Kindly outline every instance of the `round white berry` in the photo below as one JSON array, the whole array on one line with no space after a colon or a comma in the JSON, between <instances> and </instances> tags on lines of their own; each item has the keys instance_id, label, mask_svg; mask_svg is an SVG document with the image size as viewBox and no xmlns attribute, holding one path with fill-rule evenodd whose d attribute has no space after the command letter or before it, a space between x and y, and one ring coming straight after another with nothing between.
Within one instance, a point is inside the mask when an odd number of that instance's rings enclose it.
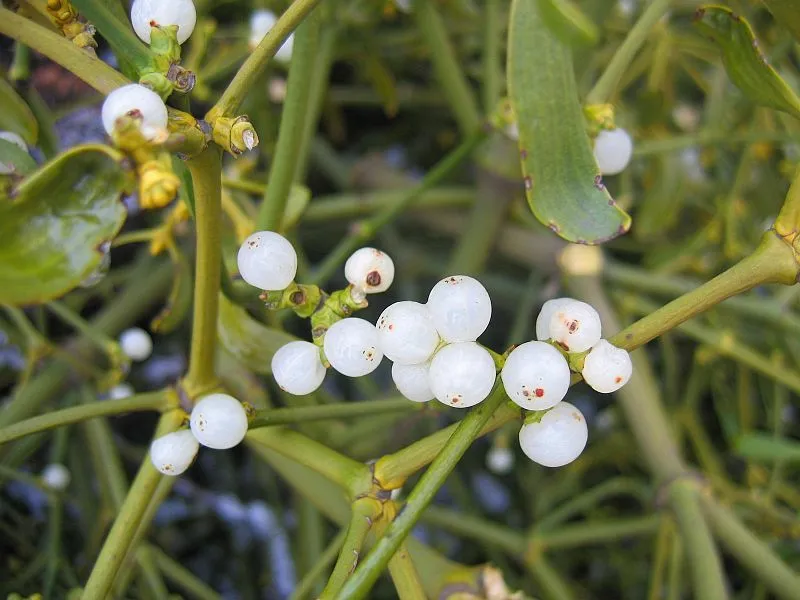
<instances>
[{"instance_id":1,"label":"round white berry","mask_svg":"<svg viewBox=\"0 0 800 600\"><path fill-rule=\"evenodd\" d=\"M398 363L394 363L391 370L392 378L398 390L403 396L412 401L417 402L427 402L433 399L434 395L430 388L429 377L429 371L430 363L424 363L409 365L402 365Z\"/></svg>"},{"instance_id":2,"label":"round white berry","mask_svg":"<svg viewBox=\"0 0 800 600\"><path fill-rule=\"evenodd\" d=\"M601 323L599 315L593 307L586 303L576 300L572 300L561 305L553 314L550 321L550 338L557 342L569 352L582 352L591 348L601 339Z\"/></svg>"},{"instance_id":3,"label":"round white berry","mask_svg":"<svg viewBox=\"0 0 800 600\"><path fill-rule=\"evenodd\" d=\"M15 133L10 131L0 131L0 139L4 140L13 144L28 153L28 146L22 137ZM5 175L13 173L15 169L13 164L5 163L0 162L0 175Z\"/></svg>"},{"instance_id":4,"label":"round white berry","mask_svg":"<svg viewBox=\"0 0 800 600\"><path fill-rule=\"evenodd\" d=\"M113 400L120 400L134 395L135 391L133 387L128 383L123 382L111 388L108 393L109 398Z\"/></svg>"},{"instance_id":5,"label":"round white berry","mask_svg":"<svg viewBox=\"0 0 800 600\"><path fill-rule=\"evenodd\" d=\"M604 175L614 175L619 173L625 169L629 163L631 159L633 151L633 141L627 131L621 128L610 130L602 130L595 139L594 144L594 155L601 173Z\"/></svg>"},{"instance_id":6,"label":"round white berry","mask_svg":"<svg viewBox=\"0 0 800 600\"><path fill-rule=\"evenodd\" d=\"M113 133L116 121L123 116L130 116L141 120L140 128L143 136L147 139L152 140L160 136L166 131L168 120L167 108L158 94L146 87L138 84L129 84L116 89L109 94L102 105L101 116L104 129L109 135Z\"/></svg>"},{"instance_id":7,"label":"round white berry","mask_svg":"<svg viewBox=\"0 0 800 600\"><path fill-rule=\"evenodd\" d=\"M229 395L221 393L216 393L204 397L195 405L191 413L190 422L191 430L199 443L207 447L215 449L229 449L239 444L243 439L247 431L248 425L247 415L243 406L237 399Z\"/></svg>"},{"instance_id":8,"label":"round white berry","mask_svg":"<svg viewBox=\"0 0 800 600\"><path fill-rule=\"evenodd\" d=\"M436 353L431 361L429 372L430 387L436 399L448 406L459 408L471 407L483 401L492 390L496 377L494 361L487 350L474 342L460 342L445 346Z\"/></svg>"},{"instance_id":9,"label":"round white berry","mask_svg":"<svg viewBox=\"0 0 800 600\"><path fill-rule=\"evenodd\" d=\"M491 301L488 293L480 282L470 276L449 276L436 284L430 292L427 305L436 328L443 339L448 342L474 341L487 329L491 316Z\"/></svg>"},{"instance_id":10,"label":"round white berry","mask_svg":"<svg viewBox=\"0 0 800 600\"><path fill-rule=\"evenodd\" d=\"M368 294L384 292L389 288L393 281L395 272L394 264L391 258L385 253L374 248L366 247L354 252L347 260L344 267L345 277L350 284Z\"/></svg>"},{"instance_id":11,"label":"round white berry","mask_svg":"<svg viewBox=\"0 0 800 600\"><path fill-rule=\"evenodd\" d=\"M297 254L289 241L279 234L271 231L259 231L249 236L240 247L237 256L237 260L239 272L244 280L251 285L259 289L271 291L283 290L291 284L295 277L297 269Z\"/></svg>"},{"instance_id":12,"label":"round white berry","mask_svg":"<svg viewBox=\"0 0 800 600\"><path fill-rule=\"evenodd\" d=\"M305 341L293 341L282 346L274 355L271 362L271 368L273 376L281 389L293 395L307 395L319 388L326 374L326 370L320 358L320 350L315 344Z\"/></svg>"},{"instance_id":13,"label":"round white berry","mask_svg":"<svg viewBox=\"0 0 800 600\"><path fill-rule=\"evenodd\" d=\"M149 44L151 36L151 27L156 26L167 26L178 25L177 38L178 43L182 44L189 38L193 31L196 23L196 10L192 0L134 0L131 6L131 21L135 32L142 41Z\"/></svg>"},{"instance_id":14,"label":"round white berry","mask_svg":"<svg viewBox=\"0 0 800 600\"><path fill-rule=\"evenodd\" d=\"M150 357L153 347L152 339L148 332L140 328L131 328L126 330L120 335L119 342L121 348L124 354L134 361L143 361Z\"/></svg>"},{"instance_id":15,"label":"round white berry","mask_svg":"<svg viewBox=\"0 0 800 600\"><path fill-rule=\"evenodd\" d=\"M513 402L527 410L545 410L561 402L569 389L570 381L570 370L567 362L560 352L548 343L539 341L531 341L516 347L508 356L501 372L501 376L506 393Z\"/></svg>"},{"instance_id":16,"label":"round white berry","mask_svg":"<svg viewBox=\"0 0 800 600\"><path fill-rule=\"evenodd\" d=\"M335 323L325 332L323 347L327 359L335 370L349 377L359 377L374 371L380 363L383 357L378 341L378 333L374 325L363 319L357 318L346 318Z\"/></svg>"},{"instance_id":17,"label":"round white berry","mask_svg":"<svg viewBox=\"0 0 800 600\"><path fill-rule=\"evenodd\" d=\"M199 449L199 444L192 431L185 429L172 432L156 439L150 445L150 458L152 463L158 471L165 475L176 476L185 472L192 463Z\"/></svg>"},{"instance_id":18,"label":"round white berry","mask_svg":"<svg viewBox=\"0 0 800 600\"><path fill-rule=\"evenodd\" d=\"M533 461L543 466L550 467L559 467L570 463L578 457L585 447L588 437L588 428L583 414L574 406L567 402L561 402L544 414L539 423L531 423L523 425L519 433L519 440L522 451Z\"/></svg>"},{"instance_id":19,"label":"round white berry","mask_svg":"<svg viewBox=\"0 0 800 600\"><path fill-rule=\"evenodd\" d=\"M586 356L582 373L587 384L600 393L610 393L618 390L628 382L632 374L633 368L629 353L625 349L618 348L602 338L590 351Z\"/></svg>"},{"instance_id":20,"label":"round white berry","mask_svg":"<svg viewBox=\"0 0 800 600\"><path fill-rule=\"evenodd\" d=\"M548 340L550 337L550 322L553 315L558 310L573 299L568 298L557 298L555 299L547 300L543 305L536 322L536 338L539 340Z\"/></svg>"},{"instance_id":21,"label":"round white berry","mask_svg":"<svg viewBox=\"0 0 800 600\"><path fill-rule=\"evenodd\" d=\"M399 11L408 14L412 13L412 0L394 0L394 4Z\"/></svg>"},{"instance_id":22,"label":"round white berry","mask_svg":"<svg viewBox=\"0 0 800 600\"><path fill-rule=\"evenodd\" d=\"M508 473L512 470L514 463L514 455L510 448L504 447L494 446L487 452L486 459L486 465L488 470L493 473L499 475L504 475Z\"/></svg>"},{"instance_id":23,"label":"round white berry","mask_svg":"<svg viewBox=\"0 0 800 600\"><path fill-rule=\"evenodd\" d=\"M67 488L71 480L71 474L69 470L65 465L58 463L50 463L43 471L41 476L43 484L54 491L62 491Z\"/></svg>"},{"instance_id":24,"label":"round white berry","mask_svg":"<svg viewBox=\"0 0 800 600\"><path fill-rule=\"evenodd\" d=\"M419 303L411 301L401 301L391 305L384 310L377 321L378 338L380 348L387 358L399 364L416 364L426 362L433 354L440 342L439 336L427 307Z\"/></svg>"},{"instance_id":25,"label":"round white berry","mask_svg":"<svg viewBox=\"0 0 800 600\"><path fill-rule=\"evenodd\" d=\"M255 48L276 23L277 19L276 15L271 11L264 9L258 9L251 12L250 24L249 47ZM287 62L291 59L293 47L294 34L292 33L277 51L275 59L281 62Z\"/></svg>"}]
</instances>

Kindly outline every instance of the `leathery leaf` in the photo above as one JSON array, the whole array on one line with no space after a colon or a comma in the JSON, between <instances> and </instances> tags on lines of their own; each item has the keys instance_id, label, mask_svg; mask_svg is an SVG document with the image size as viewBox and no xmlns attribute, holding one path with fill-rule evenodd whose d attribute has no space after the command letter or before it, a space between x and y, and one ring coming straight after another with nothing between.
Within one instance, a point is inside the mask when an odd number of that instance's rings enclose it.
<instances>
[{"instance_id":1,"label":"leathery leaf","mask_svg":"<svg viewBox=\"0 0 800 600\"><path fill-rule=\"evenodd\" d=\"M630 217L618 206L605 188L591 148L575 83L570 49L551 32L540 15L537 0L513 0L511 10L507 69L511 102L518 121L520 157L527 200L536 218L564 239L577 243L598 244L624 233L630 228Z\"/></svg>"}]
</instances>

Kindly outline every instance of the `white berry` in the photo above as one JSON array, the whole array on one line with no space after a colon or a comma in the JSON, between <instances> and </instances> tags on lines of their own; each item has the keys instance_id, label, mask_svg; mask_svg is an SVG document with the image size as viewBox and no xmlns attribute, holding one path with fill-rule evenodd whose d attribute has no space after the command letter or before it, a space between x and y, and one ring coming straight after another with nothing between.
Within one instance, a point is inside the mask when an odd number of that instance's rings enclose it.
<instances>
[{"instance_id":1,"label":"white berry","mask_svg":"<svg viewBox=\"0 0 800 600\"><path fill-rule=\"evenodd\" d=\"M276 15L271 11L264 9L257 9L251 14L250 23L250 29L249 46L253 49L261 42L264 37L272 28L277 20ZM275 59L281 62L287 62L291 59L293 47L294 34L292 33L282 45L275 55Z\"/></svg>"},{"instance_id":2,"label":"white berry","mask_svg":"<svg viewBox=\"0 0 800 600\"><path fill-rule=\"evenodd\" d=\"M131 21L135 32L142 41L149 44L151 37L151 30L153 26L167 26L178 25L177 38L178 43L182 44L189 38L193 31L196 23L196 10L192 0L134 0L131 6Z\"/></svg>"},{"instance_id":3,"label":"white berry","mask_svg":"<svg viewBox=\"0 0 800 600\"><path fill-rule=\"evenodd\" d=\"M619 173L625 169L629 163L631 159L633 151L633 142L631 137L626 130L620 128L612 130L602 130L595 139L594 144L594 155L601 173L604 175L614 175Z\"/></svg>"},{"instance_id":4,"label":"white berry","mask_svg":"<svg viewBox=\"0 0 800 600\"><path fill-rule=\"evenodd\" d=\"M391 370L392 378L398 390L403 396L412 401L417 402L427 402L433 399L434 395L430 388L429 379L429 371L430 363L424 363L409 365L402 365L398 363L394 363Z\"/></svg>"},{"instance_id":5,"label":"white berry","mask_svg":"<svg viewBox=\"0 0 800 600\"><path fill-rule=\"evenodd\" d=\"M44 484L49 488L56 491L62 491L67 488L71 480L71 474L69 470L65 465L58 463L50 463L43 471L41 476Z\"/></svg>"},{"instance_id":6,"label":"white berry","mask_svg":"<svg viewBox=\"0 0 800 600\"><path fill-rule=\"evenodd\" d=\"M229 449L239 444L243 439L247 431L248 425L247 415L243 406L237 399L229 395L221 393L216 393L204 397L195 405L191 413L190 422L191 430L199 443L207 447L215 449Z\"/></svg>"},{"instance_id":7,"label":"white berry","mask_svg":"<svg viewBox=\"0 0 800 600\"><path fill-rule=\"evenodd\" d=\"M386 291L393 282L395 270L393 261L387 254L374 248L366 247L354 252L347 260L344 267L345 277L350 284L368 294L378 293Z\"/></svg>"},{"instance_id":8,"label":"white berry","mask_svg":"<svg viewBox=\"0 0 800 600\"><path fill-rule=\"evenodd\" d=\"M135 391L133 387L128 383L123 382L111 388L108 393L109 398L113 400L120 400L134 395Z\"/></svg>"},{"instance_id":9,"label":"white berry","mask_svg":"<svg viewBox=\"0 0 800 600\"><path fill-rule=\"evenodd\" d=\"M387 358L399 364L416 364L426 362L433 354L440 342L440 338L427 307L419 303L411 301L402 301L393 304L386 308L380 316L377 322L380 348Z\"/></svg>"},{"instance_id":10,"label":"white berry","mask_svg":"<svg viewBox=\"0 0 800 600\"><path fill-rule=\"evenodd\" d=\"M327 359L335 370L349 377L359 377L374 371L380 363L383 357L378 341L378 333L374 325L364 319L356 318L347 318L334 323L325 334L323 348Z\"/></svg>"},{"instance_id":11,"label":"white berry","mask_svg":"<svg viewBox=\"0 0 800 600\"><path fill-rule=\"evenodd\" d=\"M492 390L496 377L494 361L487 350L474 342L460 342L445 346L436 353L431 361L429 372L430 386L437 400L448 406L459 408L471 407L483 401Z\"/></svg>"},{"instance_id":12,"label":"white berry","mask_svg":"<svg viewBox=\"0 0 800 600\"><path fill-rule=\"evenodd\" d=\"M557 342L570 352L582 352L591 348L601 339L601 323L599 315L593 307L586 303L576 300L572 300L561 305L553 314L550 321L550 338Z\"/></svg>"},{"instance_id":13,"label":"white berry","mask_svg":"<svg viewBox=\"0 0 800 600\"><path fill-rule=\"evenodd\" d=\"M15 133L10 131L0 131L0 138L15 145L25 152L28 152L28 146L22 137ZM13 173L15 169L13 164L0 162L0 175L5 175Z\"/></svg>"},{"instance_id":14,"label":"white berry","mask_svg":"<svg viewBox=\"0 0 800 600\"><path fill-rule=\"evenodd\" d=\"M536 322L536 336L537 340L546 340L550 339L550 322L553 315L558 310L564 305L572 300L569 298L557 298L546 301L543 305Z\"/></svg>"},{"instance_id":15,"label":"white berry","mask_svg":"<svg viewBox=\"0 0 800 600\"><path fill-rule=\"evenodd\" d=\"M295 277L297 269L297 254L290 242L280 234L270 231L260 231L250 235L243 243L238 251L237 260L239 272L244 280L251 285L259 289L271 291L283 290L291 284Z\"/></svg>"},{"instance_id":16,"label":"white berry","mask_svg":"<svg viewBox=\"0 0 800 600\"><path fill-rule=\"evenodd\" d=\"M512 470L514 463L514 453L507 447L494 446L487 452L486 459L486 465L488 470L493 473L499 475L504 475L508 473Z\"/></svg>"},{"instance_id":17,"label":"white berry","mask_svg":"<svg viewBox=\"0 0 800 600\"><path fill-rule=\"evenodd\" d=\"M131 328L126 330L120 335L119 342L121 348L124 354L134 361L140 362L146 360L152 354L153 344L152 339L148 332L140 328Z\"/></svg>"},{"instance_id":18,"label":"white berry","mask_svg":"<svg viewBox=\"0 0 800 600\"><path fill-rule=\"evenodd\" d=\"M482 284L474 278L466 276L449 276L436 284L430 292L427 305L436 328L443 339L448 342L457 342L474 341L487 329L491 316L491 301L488 293Z\"/></svg>"},{"instance_id":19,"label":"white berry","mask_svg":"<svg viewBox=\"0 0 800 600\"><path fill-rule=\"evenodd\" d=\"M501 376L506 393L513 402L527 410L545 410L561 402L569 389L570 381L570 370L567 362L560 352L548 343L539 341L531 341L516 347L508 356L501 372Z\"/></svg>"},{"instance_id":20,"label":"white berry","mask_svg":"<svg viewBox=\"0 0 800 600\"><path fill-rule=\"evenodd\" d=\"M137 84L129 84L116 89L109 94L102 105L101 116L104 129L109 135L113 133L117 119L127 115L141 120L140 128L143 136L152 141L166 132L168 120L167 108L159 95L147 87Z\"/></svg>"},{"instance_id":21,"label":"white berry","mask_svg":"<svg viewBox=\"0 0 800 600\"><path fill-rule=\"evenodd\" d=\"M522 450L531 460L543 466L550 467L561 467L574 461L584 449L588 439L588 428L583 414L574 406L567 402L561 402L544 414L540 422L523 425L519 433L519 442Z\"/></svg>"},{"instance_id":22,"label":"white berry","mask_svg":"<svg viewBox=\"0 0 800 600\"><path fill-rule=\"evenodd\" d=\"M192 463L199 449L199 444L192 431L184 429L164 435L154 440L150 447L150 458L152 463L158 471L165 475L176 476L185 472Z\"/></svg>"},{"instance_id":23,"label":"white berry","mask_svg":"<svg viewBox=\"0 0 800 600\"><path fill-rule=\"evenodd\" d=\"M272 358L271 365L272 374L281 389L293 395L307 395L319 388L327 372L321 360L319 347L312 343L298 340L290 342L279 348Z\"/></svg>"},{"instance_id":24,"label":"white berry","mask_svg":"<svg viewBox=\"0 0 800 600\"><path fill-rule=\"evenodd\" d=\"M616 391L622 387L629 381L632 374L633 368L629 353L625 349L618 348L602 338L590 351L586 356L582 373L587 384L600 393L610 393Z\"/></svg>"}]
</instances>

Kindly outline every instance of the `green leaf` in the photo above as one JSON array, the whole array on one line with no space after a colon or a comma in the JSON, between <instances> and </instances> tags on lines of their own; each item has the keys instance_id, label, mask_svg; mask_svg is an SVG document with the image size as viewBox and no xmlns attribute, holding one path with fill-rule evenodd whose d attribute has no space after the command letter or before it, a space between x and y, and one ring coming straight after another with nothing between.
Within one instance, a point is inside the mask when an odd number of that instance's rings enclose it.
<instances>
[{"instance_id":1,"label":"green leaf","mask_svg":"<svg viewBox=\"0 0 800 600\"><path fill-rule=\"evenodd\" d=\"M180 250L173 245L168 247L174 270L172 286L166 305L151 322L152 331L163 334L173 331L183 322L191 307L193 288L192 270L188 260Z\"/></svg>"},{"instance_id":2,"label":"green leaf","mask_svg":"<svg viewBox=\"0 0 800 600\"><path fill-rule=\"evenodd\" d=\"M599 40L599 31L594 22L581 11L579 7L569 0L538 0L538 5L542 19L555 35L564 42L573 45L593 45Z\"/></svg>"},{"instance_id":3,"label":"green leaf","mask_svg":"<svg viewBox=\"0 0 800 600\"><path fill-rule=\"evenodd\" d=\"M245 310L233 303L221 294L220 301L218 324L218 334L221 345L239 361L253 371L262 374L270 374L272 357L278 349L287 343L296 340L294 336L279 330L269 328L249 316Z\"/></svg>"},{"instance_id":4,"label":"green leaf","mask_svg":"<svg viewBox=\"0 0 800 600\"><path fill-rule=\"evenodd\" d=\"M626 232L630 226L630 217L618 207L603 184L590 144L574 78L571 53L568 47L557 39L545 24L539 12L536 0L514 0L511 8L508 59L509 94L518 121L520 154L527 199L536 218L567 241L592 244L602 243Z\"/></svg>"},{"instance_id":5,"label":"green leaf","mask_svg":"<svg viewBox=\"0 0 800 600\"><path fill-rule=\"evenodd\" d=\"M105 146L90 145L77 147L55 158L25 180L13 195L13 201L0 204L0 292L0 303L14 305L41 303L60 296L74 288L97 268L104 255L102 247L116 235L125 220L126 210L120 198L130 183L129 174L121 167L122 155Z\"/></svg>"},{"instance_id":6,"label":"green leaf","mask_svg":"<svg viewBox=\"0 0 800 600\"><path fill-rule=\"evenodd\" d=\"M723 63L727 73L732 82L753 102L785 112L800 119L800 100L797 95L768 63L758 44L752 29L746 20L729 9L721 6L705 6L696 10L694 23L698 30L713 41L720 49Z\"/></svg>"},{"instance_id":7,"label":"green leaf","mask_svg":"<svg viewBox=\"0 0 800 600\"><path fill-rule=\"evenodd\" d=\"M35 145L38 138L38 123L33 113L25 101L5 79L0 78L0 130L14 132L21 136L29 145Z\"/></svg>"},{"instance_id":8,"label":"green leaf","mask_svg":"<svg viewBox=\"0 0 800 600\"><path fill-rule=\"evenodd\" d=\"M0 164L12 168L15 173L26 175L36 170L37 164L30 155L15 144L4 139L0 139Z\"/></svg>"},{"instance_id":9,"label":"green leaf","mask_svg":"<svg viewBox=\"0 0 800 600\"><path fill-rule=\"evenodd\" d=\"M758 461L770 462L784 460L796 462L800 461L800 442L774 437L768 434L753 433L740 436L736 442L735 451L742 457Z\"/></svg>"},{"instance_id":10,"label":"green leaf","mask_svg":"<svg viewBox=\"0 0 800 600\"><path fill-rule=\"evenodd\" d=\"M800 0L762 0L767 8L772 14L777 22L791 32L796 41L800 42Z\"/></svg>"}]
</instances>

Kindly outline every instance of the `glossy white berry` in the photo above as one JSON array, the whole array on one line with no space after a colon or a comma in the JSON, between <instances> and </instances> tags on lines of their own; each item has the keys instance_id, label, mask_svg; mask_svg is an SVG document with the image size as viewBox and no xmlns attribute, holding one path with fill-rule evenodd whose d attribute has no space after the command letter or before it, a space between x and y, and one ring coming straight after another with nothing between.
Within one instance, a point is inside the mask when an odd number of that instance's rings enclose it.
<instances>
[{"instance_id":1,"label":"glossy white berry","mask_svg":"<svg viewBox=\"0 0 800 600\"><path fill-rule=\"evenodd\" d=\"M488 470L493 473L499 475L504 475L510 472L514 465L514 453L507 447L494 446L487 452L486 459L486 465Z\"/></svg>"},{"instance_id":2,"label":"glossy white berry","mask_svg":"<svg viewBox=\"0 0 800 600\"><path fill-rule=\"evenodd\" d=\"M560 352L548 343L539 341L531 341L518 346L508 356L501 372L502 381L506 392L511 400L526 410L545 410L561 402L569 389L570 381L570 370L567 362Z\"/></svg>"},{"instance_id":3,"label":"glossy white berry","mask_svg":"<svg viewBox=\"0 0 800 600\"><path fill-rule=\"evenodd\" d=\"M134 395L135 391L133 387L128 383L123 382L111 388L108 393L109 398L113 400L118 400L126 398Z\"/></svg>"},{"instance_id":4,"label":"glossy white berry","mask_svg":"<svg viewBox=\"0 0 800 600\"><path fill-rule=\"evenodd\" d=\"M350 284L368 294L384 292L389 288L393 281L395 272L394 263L388 254L374 248L366 247L355 251L347 260L344 267L345 277Z\"/></svg>"},{"instance_id":5,"label":"glossy white berry","mask_svg":"<svg viewBox=\"0 0 800 600\"><path fill-rule=\"evenodd\" d=\"M56 491L62 491L67 488L71 480L71 474L69 470L65 465L58 463L50 463L43 471L41 475L43 483L49 488Z\"/></svg>"},{"instance_id":6,"label":"glossy white berry","mask_svg":"<svg viewBox=\"0 0 800 600\"><path fill-rule=\"evenodd\" d=\"M151 36L151 27L156 26L163 26L178 25L177 38L178 43L182 44L189 38L193 31L196 23L196 10L192 0L134 0L131 6L131 21L135 32L142 41L149 44Z\"/></svg>"},{"instance_id":7,"label":"glossy white berry","mask_svg":"<svg viewBox=\"0 0 800 600\"><path fill-rule=\"evenodd\" d=\"M618 348L602 338L590 351L586 356L582 373L587 384L600 393L610 393L616 391L622 387L629 381L632 374L633 368L629 353L625 349Z\"/></svg>"},{"instance_id":8,"label":"glossy white berry","mask_svg":"<svg viewBox=\"0 0 800 600\"><path fill-rule=\"evenodd\" d=\"M491 301L488 293L480 282L470 276L449 276L436 284L430 292L427 305L436 328L443 339L448 342L457 342L474 341L487 329L491 316Z\"/></svg>"},{"instance_id":9,"label":"glossy white berry","mask_svg":"<svg viewBox=\"0 0 800 600\"><path fill-rule=\"evenodd\" d=\"M474 342L460 342L445 346L436 353L431 361L429 372L430 386L437 400L448 406L459 408L471 407L483 401L492 390L496 377L494 361L487 350Z\"/></svg>"},{"instance_id":10,"label":"glossy white berry","mask_svg":"<svg viewBox=\"0 0 800 600\"><path fill-rule=\"evenodd\" d=\"M191 430L199 443L207 447L215 449L229 449L239 444L243 439L247 431L248 425L247 415L243 406L237 399L229 395L221 393L216 393L204 397L195 405L191 413L190 422Z\"/></svg>"},{"instance_id":11,"label":"glossy white berry","mask_svg":"<svg viewBox=\"0 0 800 600\"><path fill-rule=\"evenodd\" d=\"M548 340L550 337L550 322L553 315L558 310L564 305L573 299L567 298L557 298L546 301L543 305L536 322L536 336L537 340Z\"/></svg>"},{"instance_id":12,"label":"glossy white berry","mask_svg":"<svg viewBox=\"0 0 800 600\"><path fill-rule=\"evenodd\" d=\"M0 131L0 138L15 145L25 152L28 152L28 146L22 137L15 133L10 131ZM0 162L0 175L6 175L14 172L14 168L13 164L5 163Z\"/></svg>"},{"instance_id":13,"label":"glossy white berry","mask_svg":"<svg viewBox=\"0 0 800 600\"><path fill-rule=\"evenodd\" d=\"M376 325L379 337L379 346L385 356L396 363L409 365L426 362L433 354L440 342L440 338L427 307L419 303L411 301L401 301L387 307L380 316Z\"/></svg>"},{"instance_id":14,"label":"glossy white berry","mask_svg":"<svg viewBox=\"0 0 800 600\"><path fill-rule=\"evenodd\" d=\"M277 20L276 15L271 11L264 9L257 9L251 14L250 23L250 31L249 44L251 48L255 48L275 24ZM276 53L275 58L281 62L286 62L291 59L293 44L293 38L294 34L291 34Z\"/></svg>"},{"instance_id":15,"label":"glossy white berry","mask_svg":"<svg viewBox=\"0 0 800 600\"><path fill-rule=\"evenodd\" d=\"M307 395L318 389L325 377L326 370L321 360L319 347L312 343L298 340L290 342L279 348L272 358L271 365L272 374L281 389L293 395Z\"/></svg>"},{"instance_id":16,"label":"glossy white berry","mask_svg":"<svg viewBox=\"0 0 800 600\"><path fill-rule=\"evenodd\" d=\"M567 402L561 402L547 412L538 423L531 423L523 425L519 433L519 441L522 450L530 459L539 464L548 467L559 467L570 463L578 457L585 447L588 437L588 428L583 414L573 405Z\"/></svg>"},{"instance_id":17,"label":"glossy white berry","mask_svg":"<svg viewBox=\"0 0 800 600\"><path fill-rule=\"evenodd\" d=\"M568 352L582 352L591 348L601 339L601 323L599 315L593 307L586 303L576 300L572 300L561 305L553 314L550 321L550 338L562 345Z\"/></svg>"},{"instance_id":18,"label":"glossy white berry","mask_svg":"<svg viewBox=\"0 0 800 600\"><path fill-rule=\"evenodd\" d=\"M430 363L424 363L409 365L402 365L398 363L394 363L391 371L393 380L398 390L403 396L412 401L417 402L427 402L433 399L434 395L430 388L429 379L429 371Z\"/></svg>"},{"instance_id":19,"label":"glossy white berry","mask_svg":"<svg viewBox=\"0 0 800 600\"><path fill-rule=\"evenodd\" d=\"M394 4L399 11L408 14L412 12L412 0L394 0Z\"/></svg>"},{"instance_id":20,"label":"glossy white berry","mask_svg":"<svg viewBox=\"0 0 800 600\"><path fill-rule=\"evenodd\" d=\"M153 344L152 339L148 332L140 328L131 328L126 330L120 335L119 342L122 352L132 360L137 362L146 360L152 354Z\"/></svg>"},{"instance_id":21,"label":"glossy white berry","mask_svg":"<svg viewBox=\"0 0 800 600\"><path fill-rule=\"evenodd\" d=\"M601 173L604 175L614 175L619 173L625 169L629 163L631 159L633 151L633 142L631 137L626 130L620 128L610 130L602 130L595 139L594 144L594 155Z\"/></svg>"},{"instance_id":22,"label":"glossy white berry","mask_svg":"<svg viewBox=\"0 0 800 600\"><path fill-rule=\"evenodd\" d=\"M190 430L185 429L172 432L156 439L150 445L150 458L152 463L158 471L165 475L176 476L185 472L192 463L199 449L198 441Z\"/></svg>"},{"instance_id":23,"label":"glossy white berry","mask_svg":"<svg viewBox=\"0 0 800 600\"><path fill-rule=\"evenodd\" d=\"M276 291L285 289L294 280L297 269L297 254L290 242L280 234L270 231L260 231L252 234L242 243L237 255L237 260L239 272L244 280L251 285L262 290Z\"/></svg>"},{"instance_id":24,"label":"glossy white berry","mask_svg":"<svg viewBox=\"0 0 800 600\"><path fill-rule=\"evenodd\" d=\"M347 318L336 322L325 333L323 348L327 359L332 367L339 372L350 377L359 377L374 371L380 363L383 357L378 341L378 333L374 325L364 319L356 318Z\"/></svg>"},{"instance_id":25,"label":"glossy white berry","mask_svg":"<svg viewBox=\"0 0 800 600\"><path fill-rule=\"evenodd\" d=\"M102 105L101 116L104 129L110 136L114 130L116 120L124 116L130 116L141 120L140 128L143 136L149 140L153 140L165 134L168 121L168 115L166 106L158 94L146 87L138 84L129 84L116 89L109 94Z\"/></svg>"}]
</instances>

